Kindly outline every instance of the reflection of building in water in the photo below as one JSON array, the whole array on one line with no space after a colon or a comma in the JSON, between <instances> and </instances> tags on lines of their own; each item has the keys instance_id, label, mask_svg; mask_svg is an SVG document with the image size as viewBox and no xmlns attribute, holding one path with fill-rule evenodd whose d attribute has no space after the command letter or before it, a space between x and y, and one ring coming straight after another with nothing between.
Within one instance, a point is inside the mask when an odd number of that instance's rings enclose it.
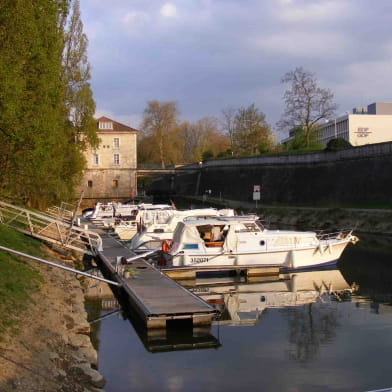
<instances>
[{"instance_id":1,"label":"reflection of building in water","mask_svg":"<svg viewBox=\"0 0 392 392\"><path fill-rule=\"evenodd\" d=\"M293 274L282 274L274 281L270 280L252 283L236 282L234 278L227 278L215 279L212 283L212 279L197 279L195 286L188 288L193 292L212 304L221 311L222 316L219 320L219 324L255 324L265 308L280 308L304 305L318 301L329 301L333 299L342 300L347 293L351 293L352 290L338 269L303 272L297 272Z\"/></svg>"}]
</instances>

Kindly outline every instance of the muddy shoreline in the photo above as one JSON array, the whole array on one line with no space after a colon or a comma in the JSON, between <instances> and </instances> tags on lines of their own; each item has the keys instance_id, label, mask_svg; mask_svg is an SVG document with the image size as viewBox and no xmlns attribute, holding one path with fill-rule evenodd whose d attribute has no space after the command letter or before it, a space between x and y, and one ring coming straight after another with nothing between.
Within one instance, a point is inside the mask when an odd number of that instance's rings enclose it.
<instances>
[{"instance_id":1,"label":"muddy shoreline","mask_svg":"<svg viewBox=\"0 0 392 392\"><path fill-rule=\"evenodd\" d=\"M90 327L84 305L84 283L74 275L66 271L45 265L40 265L34 262L27 262L34 268L38 270L44 279L39 291L32 296L32 300L27 310L19 316L18 331L1 337L0 346L0 391L31 392L51 392L55 391L72 392L103 391L105 381L102 375L96 370L98 364L97 353L91 342L90 335ZM47 259L73 267L78 257L55 253L46 247Z\"/></svg>"}]
</instances>

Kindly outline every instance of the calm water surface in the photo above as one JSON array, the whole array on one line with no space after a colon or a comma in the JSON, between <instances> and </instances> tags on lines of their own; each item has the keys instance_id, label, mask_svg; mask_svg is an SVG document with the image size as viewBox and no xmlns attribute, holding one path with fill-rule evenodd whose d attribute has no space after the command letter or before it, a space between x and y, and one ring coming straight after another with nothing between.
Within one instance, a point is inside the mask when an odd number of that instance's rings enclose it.
<instances>
[{"instance_id":1,"label":"calm water surface","mask_svg":"<svg viewBox=\"0 0 392 392\"><path fill-rule=\"evenodd\" d=\"M189 288L222 311L222 318L210 328L187 330L174 330L167 333L148 333L126 318L121 311L92 324L93 340L98 350L99 370L107 380L106 392L139 391L291 391L366 391L392 387L392 247L390 238L378 238L362 235L359 244L347 248L336 270L325 270L283 275L273 281L247 283L239 278L215 278L208 282L200 278ZM87 309L91 320L109 314L107 301L87 301Z\"/></svg>"}]
</instances>

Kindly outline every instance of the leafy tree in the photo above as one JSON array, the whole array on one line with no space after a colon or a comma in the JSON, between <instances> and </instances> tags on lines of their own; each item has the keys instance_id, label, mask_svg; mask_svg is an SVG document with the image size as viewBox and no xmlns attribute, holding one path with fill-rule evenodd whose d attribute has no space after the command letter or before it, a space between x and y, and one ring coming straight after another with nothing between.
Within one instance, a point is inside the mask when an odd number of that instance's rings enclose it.
<instances>
[{"instance_id":1,"label":"leafy tree","mask_svg":"<svg viewBox=\"0 0 392 392\"><path fill-rule=\"evenodd\" d=\"M87 54L88 39L83 32L83 24L80 18L80 13L79 0L71 0L71 11L67 18L63 15L61 22L62 23L64 46L62 57L63 73L62 77L66 87L66 105L70 121L72 122L74 134L74 139L83 150L88 146L97 147L99 142L96 131L96 123L93 117L95 110L95 104L89 82L91 77Z\"/></svg>"},{"instance_id":2,"label":"leafy tree","mask_svg":"<svg viewBox=\"0 0 392 392\"><path fill-rule=\"evenodd\" d=\"M70 112L67 105L67 86L65 80L62 60L65 38L61 23L69 13L69 0L35 0L31 2L20 0L1 0L0 5L0 165L1 170L0 183L0 195L16 198L25 203L42 206L73 196L73 188L78 181L84 164L84 160L79 147L75 142L74 126L70 121Z\"/></svg>"},{"instance_id":3,"label":"leafy tree","mask_svg":"<svg viewBox=\"0 0 392 392\"><path fill-rule=\"evenodd\" d=\"M202 153L202 159L203 161L208 159L212 159L214 157L214 153L210 150L207 150Z\"/></svg>"},{"instance_id":4,"label":"leafy tree","mask_svg":"<svg viewBox=\"0 0 392 392\"><path fill-rule=\"evenodd\" d=\"M178 110L176 102L170 102L148 101L147 107L144 111L143 121L141 125L141 130L144 137L150 137L150 141L152 142L159 159L162 168L165 168L166 154L166 150L170 145L169 136L177 124L177 120Z\"/></svg>"},{"instance_id":5,"label":"leafy tree","mask_svg":"<svg viewBox=\"0 0 392 392\"><path fill-rule=\"evenodd\" d=\"M267 152L271 150L273 146L273 137L270 128L265 119L265 115L253 104L247 108L241 107L237 112L234 119L233 147L236 154L244 155L248 155Z\"/></svg>"},{"instance_id":6,"label":"leafy tree","mask_svg":"<svg viewBox=\"0 0 392 392\"><path fill-rule=\"evenodd\" d=\"M329 118L334 115L337 105L332 102L333 98L333 93L328 89L323 89L318 86L317 81L314 74L299 67L285 74L282 79L282 83L291 83L290 88L286 90L283 98L285 103L285 109L282 118L278 123L278 127L282 130L288 130L300 127L303 131L305 136L305 142L306 148L310 146L312 133L316 130L316 125L320 120Z\"/></svg>"}]
</instances>

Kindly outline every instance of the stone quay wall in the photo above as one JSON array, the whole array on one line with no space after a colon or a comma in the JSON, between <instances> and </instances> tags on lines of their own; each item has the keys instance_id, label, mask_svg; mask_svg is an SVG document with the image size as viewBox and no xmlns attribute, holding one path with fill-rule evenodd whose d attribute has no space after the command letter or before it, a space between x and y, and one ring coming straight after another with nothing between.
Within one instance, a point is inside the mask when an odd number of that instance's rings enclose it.
<instances>
[{"instance_id":1,"label":"stone quay wall","mask_svg":"<svg viewBox=\"0 0 392 392\"><path fill-rule=\"evenodd\" d=\"M175 175L160 178L153 181L150 192L154 194L171 194L200 196L211 190L210 197L246 201L253 201L253 185L261 185L261 203L272 203L309 204L313 205L329 203L381 203L392 202L392 142L362 146L336 151L326 151L302 154L287 154L241 158L208 160L199 164L187 165L186 169L195 168L193 172L179 170Z\"/></svg>"}]
</instances>

